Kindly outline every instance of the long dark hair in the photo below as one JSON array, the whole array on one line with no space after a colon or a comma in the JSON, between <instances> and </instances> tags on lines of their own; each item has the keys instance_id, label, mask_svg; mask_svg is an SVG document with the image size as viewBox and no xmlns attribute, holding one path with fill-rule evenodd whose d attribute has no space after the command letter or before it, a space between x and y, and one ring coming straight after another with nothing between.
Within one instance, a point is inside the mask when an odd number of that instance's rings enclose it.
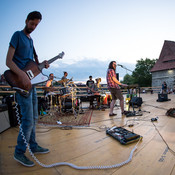
<instances>
[{"instance_id":1,"label":"long dark hair","mask_svg":"<svg viewBox=\"0 0 175 175\"><path fill-rule=\"evenodd\" d=\"M111 61L109 64L108 69L113 69L115 72L114 66L113 68L113 63L117 61Z\"/></svg>"}]
</instances>

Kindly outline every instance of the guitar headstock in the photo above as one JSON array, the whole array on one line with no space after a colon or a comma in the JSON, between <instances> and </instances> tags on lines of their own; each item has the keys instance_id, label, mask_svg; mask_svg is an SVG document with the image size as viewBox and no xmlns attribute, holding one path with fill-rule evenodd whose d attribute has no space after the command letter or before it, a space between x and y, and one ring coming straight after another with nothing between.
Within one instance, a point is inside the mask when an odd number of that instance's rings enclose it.
<instances>
[{"instance_id":1,"label":"guitar headstock","mask_svg":"<svg viewBox=\"0 0 175 175\"><path fill-rule=\"evenodd\" d=\"M58 59L62 59L62 57L63 57L65 53L63 52L60 53L60 54L49 60L48 61L49 65L50 64L54 61ZM45 65L44 64L44 66L45 66ZM44 67L43 66L43 68L44 68Z\"/></svg>"},{"instance_id":2,"label":"guitar headstock","mask_svg":"<svg viewBox=\"0 0 175 175\"><path fill-rule=\"evenodd\" d=\"M63 51L57 56L60 58L62 58L63 57L65 53Z\"/></svg>"}]
</instances>

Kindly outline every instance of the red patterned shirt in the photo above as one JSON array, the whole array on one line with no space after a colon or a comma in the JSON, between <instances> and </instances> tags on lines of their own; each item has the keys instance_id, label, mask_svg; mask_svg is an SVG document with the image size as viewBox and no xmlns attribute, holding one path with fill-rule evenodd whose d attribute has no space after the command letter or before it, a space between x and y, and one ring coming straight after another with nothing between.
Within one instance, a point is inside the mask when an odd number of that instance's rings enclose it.
<instances>
[{"instance_id":1,"label":"red patterned shirt","mask_svg":"<svg viewBox=\"0 0 175 175\"><path fill-rule=\"evenodd\" d=\"M116 74L114 70L113 69L109 69L108 68L106 77L107 83L108 88L115 88L120 89L119 85L113 81L112 77L115 77L116 79Z\"/></svg>"}]
</instances>

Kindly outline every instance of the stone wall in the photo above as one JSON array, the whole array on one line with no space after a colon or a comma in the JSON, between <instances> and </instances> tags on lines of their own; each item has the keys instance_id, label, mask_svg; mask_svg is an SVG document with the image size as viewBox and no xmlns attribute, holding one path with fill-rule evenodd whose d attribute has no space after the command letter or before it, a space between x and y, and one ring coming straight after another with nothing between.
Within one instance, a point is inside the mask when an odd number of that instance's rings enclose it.
<instances>
[{"instance_id":1,"label":"stone wall","mask_svg":"<svg viewBox=\"0 0 175 175\"><path fill-rule=\"evenodd\" d=\"M174 89L175 83L175 69L171 70L168 70L156 72L152 72L152 86L155 87L157 86L161 86L164 81L167 83L168 88L173 89Z\"/></svg>"}]
</instances>

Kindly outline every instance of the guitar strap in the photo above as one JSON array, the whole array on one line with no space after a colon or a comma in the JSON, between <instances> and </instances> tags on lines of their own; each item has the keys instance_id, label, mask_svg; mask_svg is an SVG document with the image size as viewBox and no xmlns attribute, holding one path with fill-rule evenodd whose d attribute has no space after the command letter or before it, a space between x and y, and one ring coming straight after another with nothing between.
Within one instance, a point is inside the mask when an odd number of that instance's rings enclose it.
<instances>
[{"instance_id":1,"label":"guitar strap","mask_svg":"<svg viewBox=\"0 0 175 175\"><path fill-rule=\"evenodd\" d=\"M39 66L38 54L37 56L36 51L33 45L33 52L35 61Z\"/></svg>"}]
</instances>

